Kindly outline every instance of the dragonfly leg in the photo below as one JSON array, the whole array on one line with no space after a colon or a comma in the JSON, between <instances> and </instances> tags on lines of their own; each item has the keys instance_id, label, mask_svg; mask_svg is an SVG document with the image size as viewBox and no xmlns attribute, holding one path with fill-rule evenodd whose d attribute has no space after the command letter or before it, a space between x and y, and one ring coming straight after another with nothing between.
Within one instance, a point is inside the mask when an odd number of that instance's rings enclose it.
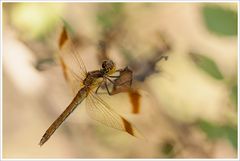
<instances>
[{"instance_id":1,"label":"dragonfly leg","mask_svg":"<svg viewBox=\"0 0 240 161\"><path fill-rule=\"evenodd\" d=\"M107 85L107 80L108 80L112 83L113 83L115 82L111 81L111 79L106 79L106 77L104 77L104 79L97 88L95 92L97 94L107 94L104 92L100 93L98 92L99 88L103 85L103 82L108 94L111 95L112 95L109 90L108 86Z\"/></svg>"},{"instance_id":2,"label":"dragonfly leg","mask_svg":"<svg viewBox=\"0 0 240 161\"><path fill-rule=\"evenodd\" d=\"M120 78L120 76L108 76L111 78Z\"/></svg>"},{"instance_id":3,"label":"dragonfly leg","mask_svg":"<svg viewBox=\"0 0 240 161\"><path fill-rule=\"evenodd\" d=\"M108 81L114 85L116 85L115 83L116 82L113 82L110 78L106 77L104 77L104 79L97 88L95 92L97 94L107 94L105 93L99 93L98 91L101 86L102 86L103 82L108 94L111 95L113 94L109 91L109 89L107 85L107 81ZM119 84L117 84L117 86L120 86L130 82L130 87L132 84L132 80L132 79Z\"/></svg>"},{"instance_id":4,"label":"dragonfly leg","mask_svg":"<svg viewBox=\"0 0 240 161\"><path fill-rule=\"evenodd\" d=\"M130 82L130 87L132 84L132 79L130 80L128 80L119 84L118 83L117 86L120 86L125 84L129 82ZM110 78L106 77L106 79L110 81L113 85L116 85L112 80Z\"/></svg>"},{"instance_id":5,"label":"dragonfly leg","mask_svg":"<svg viewBox=\"0 0 240 161\"><path fill-rule=\"evenodd\" d=\"M104 82L105 88L106 88L109 95L111 95L109 91L108 87L106 83L106 79L104 79L97 88L95 92L97 94L107 94L104 92L100 92L102 93L98 92L99 88L103 85Z\"/></svg>"},{"instance_id":6,"label":"dragonfly leg","mask_svg":"<svg viewBox=\"0 0 240 161\"><path fill-rule=\"evenodd\" d=\"M95 92L97 95L99 88L102 86L103 80L97 88Z\"/></svg>"},{"instance_id":7,"label":"dragonfly leg","mask_svg":"<svg viewBox=\"0 0 240 161\"><path fill-rule=\"evenodd\" d=\"M107 91L109 95L112 95L109 90L107 84L105 80L104 83L104 84Z\"/></svg>"}]
</instances>

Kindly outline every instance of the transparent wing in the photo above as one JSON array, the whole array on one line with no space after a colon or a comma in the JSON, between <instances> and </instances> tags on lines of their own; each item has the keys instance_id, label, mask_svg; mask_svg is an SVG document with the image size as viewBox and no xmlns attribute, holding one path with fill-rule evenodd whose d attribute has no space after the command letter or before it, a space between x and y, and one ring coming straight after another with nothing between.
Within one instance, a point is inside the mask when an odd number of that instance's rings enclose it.
<instances>
[{"instance_id":1,"label":"transparent wing","mask_svg":"<svg viewBox=\"0 0 240 161\"><path fill-rule=\"evenodd\" d=\"M123 117L121 116L111 109L111 107L98 96L94 93L90 91L89 95L86 100L86 108L88 113L93 119L98 121L107 126L114 128L118 130L124 131L133 136L140 138L144 138L142 134L127 120Z\"/></svg>"},{"instance_id":2,"label":"transparent wing","mask_svg":"<svg viewBox=\"0 0 240 161\"><path fill-rule=\"evenodd\" d=\"M60 48L59 57L60 63L62 67L64 76L67 81L68 82L69 82L73 90L74 94L81 88L83 84L82 83L85 77L86 77L87 71L82 59L78 50L78 47L70 37L68 36L67 31L65 27L63 27L63 30L60 36L59 43L59 50Z\"/></svg>"}]
</instances>

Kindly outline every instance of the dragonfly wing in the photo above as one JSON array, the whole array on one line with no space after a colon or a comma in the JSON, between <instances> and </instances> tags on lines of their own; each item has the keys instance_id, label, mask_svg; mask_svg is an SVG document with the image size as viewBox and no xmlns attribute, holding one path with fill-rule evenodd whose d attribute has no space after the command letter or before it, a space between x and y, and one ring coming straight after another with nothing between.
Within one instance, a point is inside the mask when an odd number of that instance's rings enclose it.
<instances>
[{"instance_id":1,"label":"dragonfly wing","mask_svg":"<svg viewBox=\"0 0 240 161\"><path fill-rule=\"evenodd\" d=\"M59 57L60 63L62 67L63 73L65 78L70 84L73 90L74 94L82 87L82 83L85 77L86 77L87 71L79 52L77 44L74 44L74 42L68 35L67 31L65 27L63 27L62 33L61 33L59 41L59 50L60 48Z\"/></svg>"},{"instance_id":2,"label":"dragonfly wing","mask_svg":"<svg viewBox=\"0 0 240 161\"><path fill-rule=\"evenodd\" d=\"M87 107L86 108L88 113L93 119L98 121L107 126L114 128L118 130L124 131L133 136L140 138L144 138L142 134L126 119L118 114L105 102L98 96L94 93L92 92L90 92L88 97L87 98L86 103Z\"/></svg>"}]
</instances>

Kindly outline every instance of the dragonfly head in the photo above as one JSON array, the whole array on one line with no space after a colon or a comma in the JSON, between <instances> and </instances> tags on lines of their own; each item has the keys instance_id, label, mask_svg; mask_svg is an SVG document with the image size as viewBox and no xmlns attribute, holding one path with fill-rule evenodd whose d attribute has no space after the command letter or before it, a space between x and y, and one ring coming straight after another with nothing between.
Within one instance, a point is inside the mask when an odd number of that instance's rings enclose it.
<instances>
[{"instance_id":1,"label":"dragonfly head","mask_svg":"<svg viewBox=\"0 0 240 161\"><path fill-rule=\"evenodd\" d=\"M105 60L104 62L103 60L102 67L102 71L106 74L111 74L115 73L116 69L115 63L111 60Z\"/></svg>"}]
</instances>

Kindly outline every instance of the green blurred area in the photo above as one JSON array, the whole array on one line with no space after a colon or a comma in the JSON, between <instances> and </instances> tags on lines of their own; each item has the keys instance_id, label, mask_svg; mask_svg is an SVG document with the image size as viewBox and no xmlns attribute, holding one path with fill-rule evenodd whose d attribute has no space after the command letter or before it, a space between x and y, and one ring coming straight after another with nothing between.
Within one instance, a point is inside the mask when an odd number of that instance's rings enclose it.
<instances>
[{"instance_id":1,"label":"green blurred area","mask_svg":"<svg viewBox=\"0 0 240 161\"><path fill-rule=\"evenodd\" d=\"M35 39L39 40L43 39L52 32L53 32L59 22L60 18L59 16L63 11L63 4L51 3L48 4L44 3L17 3L10 5L4 2L4 6L9 7L10 10L5 14L9 14L9 18L11 19L12 26L13 24L26 38L31 39Z\"/></svg>"},{"instance_id":2,"label":"green blurred area","mask_svg":"<svg viewBox=\"0 0 240 161\"><path fill-rule=\"evenodd\" d=\"M209 31L219 35L222 36L235 36L237 35L238 27L237 12L230 9L228 9L215 5L206 5L202 8L202 12L205 24Z\"/></svg>"},{"instance_id":3,"label":"green blurred area","mask_svg":"<svg viewBox=\"0 0 240 161\"><path fill-rule=\"evenodd\" d=\"M161 153L162 153L168 158L174 158L175 154L174 153L174 144L170 141L166 141L161 147Z\"/></svg>"},{"instance_id":4,"label":"green blurred area","mask_svg":"<svg viewBox=\"0 0 240 161\"><path fill-rule=\"evenodd\" d=\"M234 147L235 149L239 148L237 146L237 127L233 127L228 125L222 126L211 123L207 121L202 120L198 122L198 124L199 128L205 132L209 138L209 139L213 140L221 138L225 138L229 140L229 141ZM218 80L220 80L224 79L224 78L216 64L213 60L205 56L199 54L195 54L191 53L190 55L195 63L199 68L199 69L204 71L214 78ZM235 85L229 90L231 91L230 94L231 99L236 107L237 107L237 85Z\"/></svg>"},{"instance_id":5,"label":"green blurred area","mask_svg":"<svg viewBox=\"0 0 240 161\"><path fill-rule=\"evenodd\" d=\"M98 10L96 17L97 23L100 25L103 30L108 30L113 28L115 26L120 24L118 23L121 23L122 18L124 11L123 12L124 3L111 3L107 5L106 5L104 9L104 7Z\"/></svg>"},{"instance_id":6,"label":"green blurred area","mask_svg":"<svg viewBox=\"0 0 240 161\"><path fill-rule=\"evenodd\" d=\"M232 144L237 151L238 147L238 131L237 127L233 127L229 125L218 125L204 120L200 120L198 123L199 128L204 131L209 138L210 139L214 140L222 138L226 138Z\"/></svg>"},{"instance_id":7,"label":"green blurred area","mask_svg":"<svg viewBox=\"0 0 240 161\"><path fill-rule=\"evenodd\" d=\"M204 71L214 78L220 80L222 80L224 78L217 66L215 62L211 59L203 55L198 54L194 54L192 53L190 54L192 58L195 63L199 68L200 69Z\"/></svg>"},{"instance_id":8,"label":"green blurred area","mask_svg":"<svg viewBox=\"0 0 240 161\"><path fill-rule=\"evenodd\" d=\"M237 111L238 105L238 85L234 85L231 90L231 98L235 105Z\"/></svg>"},{"instance_id":9,"label":"green blurred area","mask_svg":"<svg viewBox=\"0 0 240 161\"><path fill-rule=\"evenodd\" d=\"M203 6L202 11L203 16L205 24L208 30L220 36L237 36L238 27L237 12L233 10L221 7L217 5L209 4L211 5L207 5ZM213 140L221 138L225 138L229 140L229 142L233 145L235 149L238 149L237 143L238 143L237 131L237 127L233 127L228 125L218 125L211 123L210 122L201 120L200 122L199 120L198 126L206 133L209 138ZM224 79L215 62L211 59L205 56L197 54L194 54L193 57L194 61L199 68L206 72L214 78L220 80ZM238 97L237 99L238 93L238 87L239 86L235 85L230 89L231 93L230 96L232 100L236 107L237 109Z\"/></svg>"}]
</instances>

